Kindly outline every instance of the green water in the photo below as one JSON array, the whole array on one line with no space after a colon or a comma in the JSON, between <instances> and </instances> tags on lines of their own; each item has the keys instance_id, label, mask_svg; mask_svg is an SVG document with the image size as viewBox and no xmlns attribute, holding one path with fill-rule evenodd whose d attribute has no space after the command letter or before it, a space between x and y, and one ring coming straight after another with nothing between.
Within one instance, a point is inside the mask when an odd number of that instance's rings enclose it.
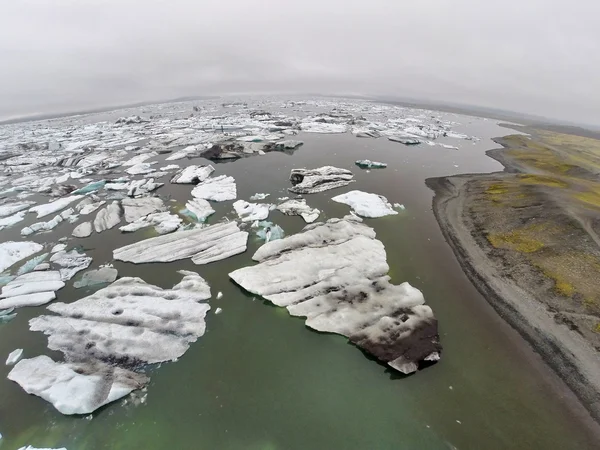
<instances>
[{"instance_id":1,"label":"green water","mask_svg":"<svg viewBox=\"0 0 600 450\"><path fill-rule=\"evenodd\" d=\"M353 169L357 182L345 188L307 196L308 204L325 212L320 219L345 216L349 207L330 201L332 196L355 189L378 193L407 207L399 215L366 221L385 245L393 282L407 281L422 290L439 321L443 353L441 362L407 378L377 363L338 336L314 332L305 327L301 319L289 317L286 311L245 293L228 279L228 272L251 263L251 256L260 243L251 236L247 253L205 266L196 266L189 261L161 264L134 265L114 262L120 276L139 276L148 282L169 288L180 279L176 269L197 270L211 284L213 295L222 290L224 298L209 300L213 309L207 317L207 331L179 361L147 369L152 378L145 404L115 402L94 413L92 418L62 416L42 399L25 394L19 386L5 379L10 368L0 365L0 447L11 450L27 444L38 446L65 446L70 450L97 449L248 449L253 450L300 449L589 449L599 448L585 414L539 362L539 358L496 314L465 277L442 236L431 211L432 194L423 183L426 177L459 173L498 170L502 168L482 153L495 145L487 139L475 144L466 141L460 151L425 146L407 147L384 140L358 139L350 135L301 135L306 144L291 156L278 153L217 165L215 175L226 174L236 177L240 199L258 192L272 193L268 200L287 195L289 170L295 167L316 167L327 164ZM47 353L45 336L27 330L27 320L44 312L44 307L19 310L18 318L0 328L0 358L19 346L25 349L25 357ZM115 229L80 241L94 261L91 268L110 261L112 249L140 239L147 231L125 235ZM478 120L464 128L467 133L490 137L507 133L491 123ZM269 217L290 235L305 226L300 217L287 217L275 211ZM173 208L189 199L190 186L166 186L157 193L177 200ZM53 233L33 237L37 242L54 242L77 226L62 223ZM386 162L389 168L367 172L354 166L354 160L365 158ZM69 286L58 292L58 301L74 301L86 294ZM217 205L213 222L226 214L232 219L231 202ZM18 239L19 230L30 222L1 233L3 239ZM224 309L221 315L212 314L217 307Z\"/></svg>"}]
</instances>

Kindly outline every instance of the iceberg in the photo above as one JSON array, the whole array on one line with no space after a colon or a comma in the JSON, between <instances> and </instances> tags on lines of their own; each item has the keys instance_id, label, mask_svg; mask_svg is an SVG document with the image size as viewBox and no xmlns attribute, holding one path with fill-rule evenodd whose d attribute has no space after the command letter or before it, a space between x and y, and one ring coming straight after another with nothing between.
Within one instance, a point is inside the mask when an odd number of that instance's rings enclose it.
<instances>
[{"instance_id":1,"label":"iceberg","mask_svg":"<svg viewBox=\"0 0 600 450\"><path fill-rule=\"evenodd\" d=\"M145 195L163 186L165 183L158 183L154 181L154 178L147 179L135 180L126 185L126 189L128 190L127 195L130 197L136 197Z\"/></svg>"},{"instance_id":2,"label":"iceberg","mask_svg":"<svg viewBox=\"0 0 600 450\"><path fill-rule=\"evenodd\" d=\"M154 226L155 230L160 234L167 234L175 231L180 227L182 220L179 216L171 214L168 212L151 213L144 217L141 217L129 224L118 228L123 232L134 232L145 227Z\"/></svg>"},{"instance_id":3,"label":"iceberg","mask_svg":"<svg viewBox=\"0 0 600 450\"><path fill-rule=\"evenodd\" d=\"M363 217L374 218L398 214L384 196L379 195L356 190L331 198L333 201L345 204L350 206L356 214Z\"/></svg>"},{"instance_id":4,"label":"iceberg","mask_svg":"<svg viewBox=\"0 0 600 450\"><path fill-rule=\"evenodd\" d=\"M271 194L263 193L257 193L253 195L248 199L252 201L263 200L269 196Z\"/></svg>"},{"instance_id":5,"label":"iceberg","mask_svg":"<svg viewBox=\"0 0 600 450\"><path fill-rule=\"evenodd\" d=\"M19 276L4 286L0 298L0 309L18 308L29 306L39 306L47 303L55 298L55 291L61 289L65 284L61 279L58 271L36 271Z\"/></svg>"},{"instance_id":6,"label":"iceberg","mask_svg":"<svg viewBox=\"0 0 600 450\"><path fill-rule=\"evenodd\" d=\"M368 160L358 160L354 163L361 168L366 169L371 169L386 168L387 164L385 163Z\"/></svg>"},{"instance_id":7,"label":"iceberg","mask_svg":"<svg viewBox=\"0 0 600 450\"><path fill-rule=\"evenodd\" d=\"M302 131L310 133L345 133L348 129L347 125L343 124L328 123L314 122L307 122L299 124Z\"/></svg>"},{"instance_id":8,"label":"iceberg","mask_svg":"<svg viewBox=\"0 0 600 450\"><path fill-rule=\"evenodd\" d=\"M73 230L72 234L74 237L81 238L89 237L92 233L93 230L91 222L84 222L79 225Z\"/></svg>"},{"instance_id":9,"label":"iceberg","mask_svg":"<svg viewBox=\"0 0 600 450\"><path fill-rule=\"evenodd\" d=\"M39 231L49 231L53 229L65 220L73 221L77 219L73 209L69 208L53 218L49 221L45 222L38 222L26 227L21 230L21 235L27 236Z\"/></svg>"},{"instance_id":10,"label":"iceberg","mask_svg":"<svg viewBox=\"0 0 600 450\"><path fill-rule=\"evenodd\" d=\"M193 214L195 218L198 222L205 222L207 218L211 215L215 213L215 211L207 200L201 199L192 199L186 203L186 208L189 212Z\"/></svg>"},{"instance_id":11,"label":"iceberg","mask_svg":"<svg viewBox=\"0 0 600 450\"><path fill-rule=\"evenodd\" d=\"M153 163L141 163L139 164L133 165L132 167L128 168L125 172L131 175L135 175L146 174L151 173L156 171L156 169L152 168Z\"/></svg>"},{"instance_id":12,"label":"iceberg","mask_svg":"<svg viewBox=\"0 0 600 450\"><path fill-rule=\"evenodd\" d=\"M93 223L94 225L94 229L99 233L105 230L110 229L116 226L121 220L121 214L122 210L120 205L118 201L113 201L113 202L98 212L96 217Z\"/></svg>"},{"instance_id":13,"label":"iceberg","mask_svg":"<svg viewBox=\"0 0 600 450\"><path fill-rule=\"evenodd\" d=\"M73 202L82 198L82 195L73 195L56 200L52 202L32 207L28 211L37 213L37 218L41 218L61 210L63 209Z\"/></svg>"},{"instance_id":14,"label":"iceberg","mask_svg":"<svg viewBox=\"0 0 600 450\"><path fill-rule=\"evenodd\" d=\"M401 143L405 145L417 145L421 143L422 142L418 139L413 137L403 136L390 136L387 138L391 141Z\"/></svg>"},{"instance_id":15,"label":"iceberg","mask_svg":"<svg viewBox=\"0 0 600 450\"><path fill-rule=\"evenodd\" d=\"M306 317L306 325L318 331L342 334L357 346L402 373L413 373L421 361L438 361L441 351L436 320L431 309L425 305L422 293L407 283L396 286L390 283L384 245L376 239L374 230L351 217L309 225L300 233L278 240L266 243L257 250L253 257L258 264L236 270L229 274L230 278L247 291L259 295L279 306L286 307L291 316Z\"/></svg>"},{"instance_id":16,"label":"iceberg","mask_svg":"<svg viewBox=\"0 0 600 450\"><path fill-rule=\"evenodd\" d=\"M2 272L17 262L43 250L43 246L34 242L25 241L19 242L9 241L0 243L0 272Z\"/></svg>"},{"instance_id":17,"label":"iceberg","mask_svg":"<svg viewBox=\"0 0 600 450\"><path fill-rule=\"evenodd\" d=\"M96 270L91 270L83 274L80 280L74 282L73 286L76 288L80 288L98 285L100 284L111 283L115 281L117 277L118 273L117 269L110 267L102 267Z\"/></svg>"},{"instance_id":18,"label":"iceberg","mask_svg":"<svg viewBox=\"0 0 600 450\"><path fill-rule=\"evenodd\" d=\"M124 210L124 217L126 222L130 223L135 221L152 213L164 211L165 207L164 203L159 197L146 197L142 198L127 198L122 200L122 206Z\"/></svg>"},{"instance_id":19,"label":"iceberg","mask_svg":"<svg viewBox=\"0 0 600 450\"><path fill-rule=\"evenodd\" d=\"M189 258L196 264L205 264L223 259L244 252L246 248L248 233L240 230L235 222L216 224L203 228L181 231L175 233L143 240L117 249L113 251L113 257L117 260L134 263L169 262Z\"/></svg>"},{"instance_id":20,"label":"iceberg","mask_svg":"<svg viewBox=\"0 0 600 450\"><path fill-rule=\"evenodd\" d=\"M21 358L23 353L23 349L17 349L13 351L8 355L8 356L5 364L8 366L12 366L16 364Z\"/></svg>"},{"instance_id":21,"label":"iceberg","mask_svg":"<svg viewBox=\"0 0 600 450\"><path fill-rule=\"evenodd\" d=\"M28 208L36 203L33 201L22 201L24 202L11 203L0 205L0 219L20 212Z\"/></svg>"},{"instance_id":22,"label":"iceberg","mask_svg":"<svg viewBox=\"0 0 600 450\"><path fill-rule=\"evenodd\" d=\"M28 261L19 268L17 272L17 276L22 275L24 274L32 271L47 258L49 254L48 253L44 253L44 254L37 256L34 257Z\"/></svg>"},{"instance_id":23,"label":"iceberg","mask_svg":"<svg viewBox=\"0 0 600 450\"><path fill-rule=\"evenodd\" d=\"M71 250L70 252L62 251L56 253L51 256L50 262L60 267L59 272L60 272L61 280L65 281L69 280L77 273L87 268L92 263L92 258L80 253L76 250Z\"/></svg>"},{"instance_id":24,"label":"iceberg","mask_svg":"<svg viewBox=\"0 0 600 450\"><path fill-rule=\"evenodd\" d=\"M287 189L292 193L305 194L316 193L336 188L345 186L353 182L353 175L351 171L330 166L325 166L320 168L311 170L303 168L291 170L290 179L293 187Z\"/></svg>"},{"instance_id":25,"label":"iceberg","mask_svg":"<svg viewBox=\"0 0 600 450\"><path fill-rule=\"evenodd\" d=\"M186 167L175 174L171 179L171 183L180 184L197 184L207 179L215 170L213 166L209 165L202 165L200 166L192 165L187 167Z\"/></svg>"},{"instance_id":26,"label":"iceberg","mask_svg":"<svg viewBox=\"0 0 600 450\"><path fill-rule=\"evenodd\" d=\"M239 200L233 203L234 209L242 221L243 222L252 222L258 220L263 220L267 218L269 214L270 205L264 204L250 203L243 200Z\"/></svg>"},{"instance_id":27,"label":"iceberg","mask_svg":"<svg viewBox=\"0 0 600 450\"><path fill-rule=\"evenodd\" d=\"M304 219L306 223L311 223L318 219L321 211L315 208L311 208L306 204L306 200L302 199L300 200L289 200L277 206L277 210L278 210L284 214L292 216L296 215L300 215Z\"/></svg>"},{"instance_id":28,"label":"iceberg","mask_svg":"<svg viewBox=\"0 0 600 450\"><path fill-rule=\"evenodd\" d=\"M208 179L195 186L191 193L193 197L219 202L221 201L234 200L237 198L237 189L234 177L222 175L217 177Z\"/></svg>"},{"instance_id":29,"label":"iceberg","mask_svg":"<svg viewBox=\"0 0 600 450\"><path fill-rule=\"evenodd\" d=\"M6 228L12 227L14 225L24 220L26 213L25 211L21 211L7 217L0 218L0 231Z\"/></svg>"},{"instance_id":30,"label":"iceberg","mask_svg":"<svg viewBox=\"0 0 600 450\"><path fill-rule=\"evenodd\" d=\"M73 191L73 194L86 194L97 191L103 188L106 183L106 181L104 180L100 180L95 182L90 183L86 186L77 190Z\"/></svg>"},{"instance_id":31,"label":"iceberg","mask_svg":"<svg viewBox=\"0 0 600 450\"><path fill-rule=\"evenodd\" d=\"M14 312L14 308L8 308L10 309L0 310L0 324L6 323L10 322L13 318L15 318L17 314L15 313Z\"/></svg>"},{"instance_id":32,"label":"iceberg","mask_svg":"<svg viewBox=\"0 0 600 450\"><path fill-rule=\"evenodd\" d=\"M258 228L256 234L258 237L266 242L281 239L285 236L284 230L280 226L268 221L261 221L256 223L256 227L253 223L253 227Z\"/></svg>"},{"instance_id":33,"label":"iceberg","mask_svg":"<svg viewBox=\"0 0 600 450\"><path fill-rule=\"evenodd\" d=\"M75 208L82 215L86 215L90 214L95 211L106 203L105 201L98 201L94 203L88 198L79 203Z\"/></svg>"},{"instance_id":34,"label":"iceberg","mask_svg":"<svg viewBox=\"0 0 600 450\"><path fill-rule=\"evenodd\" d=\"M102 406L114 401L147 384L149 380L148 376L135 372L145 365L177 360L188 350L189 346L205 333L205 317L210 307L205 301L211 297L210 288L204 279L194 272L180 271L184 278L171 289L164 289L146 283L139 278L122 278L89 296L68 304L56 303L47 308L57 315L45 315L31 319L29 323L31 331L39 331L48 336L48 349L62 352L68 362L58 363L46 356L40 356L18 362L8 375L9 379L16 382L28 393L39 396L49 402L62 414L89 414Z\"/></svg>"}]
</instances>

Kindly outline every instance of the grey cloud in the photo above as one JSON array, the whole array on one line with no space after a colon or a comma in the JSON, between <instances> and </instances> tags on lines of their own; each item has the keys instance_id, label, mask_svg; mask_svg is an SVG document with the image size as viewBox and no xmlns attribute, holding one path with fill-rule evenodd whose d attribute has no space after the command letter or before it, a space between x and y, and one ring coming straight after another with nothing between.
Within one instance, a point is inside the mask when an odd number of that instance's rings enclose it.
<instances>
[{"instance_id":1,"label":"grey cloud","mask_svg":"<svg viewBox=\"0 0 600 450\"><path fill-rule=\"evenodd\" d=\"M600 125L600 27L595 26L600 6L595 0L505 0L501 2L484 2L477 0L364 1L350 0L306 0L299 2L276 0L225 0L217 2L197 0L85 0L21 0L0 5L0 117L4 117L190 95L226 94L232 92L302 92L379 94L487 106Z\"/></svg>"}]
</instances>

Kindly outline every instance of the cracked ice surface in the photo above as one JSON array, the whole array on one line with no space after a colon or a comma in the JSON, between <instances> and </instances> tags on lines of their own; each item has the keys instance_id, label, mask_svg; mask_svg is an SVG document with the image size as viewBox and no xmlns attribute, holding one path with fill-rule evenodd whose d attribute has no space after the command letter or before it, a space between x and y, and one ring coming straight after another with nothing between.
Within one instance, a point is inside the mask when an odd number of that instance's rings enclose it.
<instances>
[{"instance_id":1,"label":"cracked ice surface","mask_svg":"<svg viewBox=\"0 0 600 450\"><path fill-rule=\"evenodd\" d=\"M424 304L424 298L420 291L406 283L396 286L391 284L387 275L389 269L383 244L375 238L375 232L357 219L346 218L308 225L302 232L283 239L269 242L259 248L252 258L260 264L239 269L229 274L234 281L248 291L262 296L276 305L286 307L291 315L306 317L306 325L318 331L336 333L348 337L354 344L403 373L410 373L417 370L420 361L438 359L441 348L437 331L437 322L430 308Z\"/></svg>"}]
</instances>

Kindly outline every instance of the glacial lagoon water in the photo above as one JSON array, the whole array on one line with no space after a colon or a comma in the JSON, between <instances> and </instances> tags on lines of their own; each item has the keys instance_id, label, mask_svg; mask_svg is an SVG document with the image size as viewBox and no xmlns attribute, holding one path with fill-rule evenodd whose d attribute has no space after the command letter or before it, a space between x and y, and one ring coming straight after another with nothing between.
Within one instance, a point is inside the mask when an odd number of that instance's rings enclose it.
<instances>
[{"instance_id":1,"label":"glacial lagoon water","mask_svg":"<svg viewBox=\"0 0 600 450\"><path fill-rule=\"evenodd\" d=\"M367 356L340 336L318 333L306 328L302 319L290 317L286 311L245 292L229 280L227 273L253 263L250 258L262 242L251 232L247 252L206 266L195 266L189 259L165 264L134 265L111 260L113 249L155 234L150 229L124 235L116 228L80 241L71 238L69 245L80 243L87 254L95 259L89 269L112 261L120 276L136 276L166 289L181 280L180 269L196 271L209 282L213 293L206 332L178 361L147 368L152 379L147 390L106 406L88 416L63 416L44 400L26 394L19 386L5 378L10 368L0 364L0 448L13 450L28 444L38 447L65 447L70 450L97 449L248 449L253 450L330 449L593 449L598 445L588 418L517 334L502 321L468 281L443 238L431 210L432 192L424 185L425 178L460 173L497 171L503 168L483 153L496 145L489 138L508 133L491 120L446 114L445 118L459 123L454 130L482 138L478 141L459 141L459 151L429 145L407 146L384 139L355 138L352 134L297 134L304 144L291 155L275 152L215 165L214 176L225 174L236 178L239 198L247 200L254 193L269 193L268 202L288 195L289 173L292 168L332 165L354 171L356 182L343 188L305 196L309 205L323 211L319 220L347 215L349 207L331 201L331 197L356 189L383 195L391 202L406 205L398 215L365 220L385 245L393 283L409 282L422 291L438 320L443 351L441 362L405 377ZM14 348L24 348L24 357L48 354L61 361L61 355L46 349L46 336L28 330L28 320L43 313L44 307L19 309L16 319L0 326L0 354L4 359ZM167 184L157 192L177 212L190 199L190 185L171 185ZM284 228L286 236L302 230L305 221L273 211L268 219ZM69 236L75 225L63 223L49 233L32 235L31 241L55 244L62 236ZM72 302L94 291L71 286L81 273L57 293L57 301ZM15 227L0 231L2 241L21 240L20 229L36 221L32 214ZM216 211L208 223L235 218L230 201L213 205ZM387 163L388 168L366 171L355 166L353 161L366 158ZM208 163L201 158L178 161L181 165ZM49 198L37 195L29 198L43 203ZM440 141L456 146L457 141L444 138ZM155 158L162 166L167 154Z\"/></svg>"}]
</instances>

